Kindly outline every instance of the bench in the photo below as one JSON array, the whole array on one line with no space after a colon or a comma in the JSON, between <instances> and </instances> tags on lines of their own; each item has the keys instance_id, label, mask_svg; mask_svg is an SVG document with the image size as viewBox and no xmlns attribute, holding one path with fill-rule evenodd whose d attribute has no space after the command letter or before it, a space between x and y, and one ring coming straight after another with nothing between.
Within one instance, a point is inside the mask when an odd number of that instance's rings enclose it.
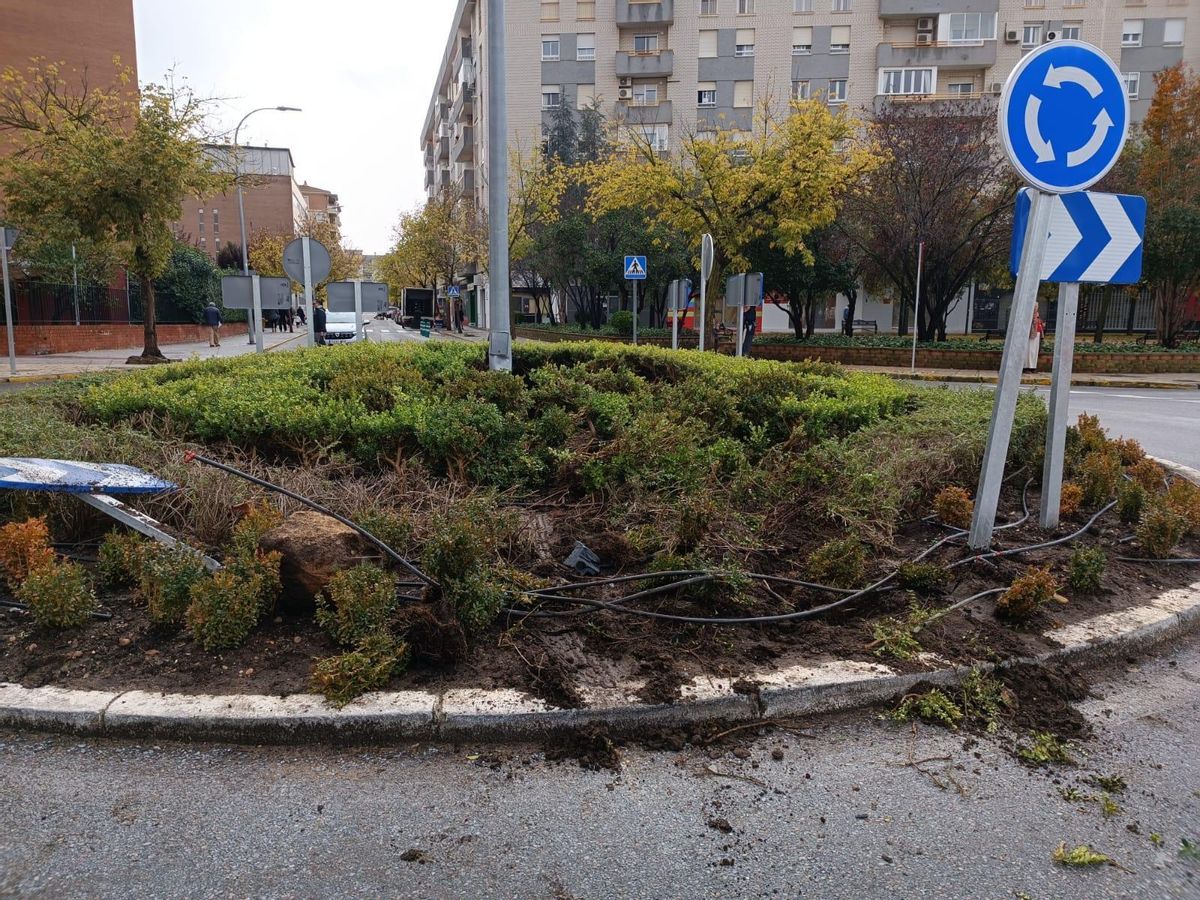
<instances>
[{"instance_id":1,"label":"bench","mask_svg":"<svg viewBox=\"0 0 1200 900\"><path fill-rule=\"evenodd\" d=\"M852 329L853 333L878 333L878 325L876 320L854 319L852 323Z\"/></svg>"}]
</instances>

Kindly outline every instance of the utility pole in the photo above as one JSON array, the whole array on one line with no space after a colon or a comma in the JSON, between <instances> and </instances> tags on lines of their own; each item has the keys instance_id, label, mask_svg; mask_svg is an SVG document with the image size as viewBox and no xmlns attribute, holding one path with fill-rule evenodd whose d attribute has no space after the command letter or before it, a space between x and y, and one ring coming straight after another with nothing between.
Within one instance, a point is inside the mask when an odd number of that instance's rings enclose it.
<instances>
[{"instance_id":1,"label":"utility pole","mask_svg":"<svg viewBox=\"0 0 1200 900\"><path fill-rule=\"evenodd\" d=\"M512 372L509 273L508 181L505 34L505 0L487 0L487 89L489 266L488 291L490 328L489 341L489 370Z\"/></svg>"}]
</instances>

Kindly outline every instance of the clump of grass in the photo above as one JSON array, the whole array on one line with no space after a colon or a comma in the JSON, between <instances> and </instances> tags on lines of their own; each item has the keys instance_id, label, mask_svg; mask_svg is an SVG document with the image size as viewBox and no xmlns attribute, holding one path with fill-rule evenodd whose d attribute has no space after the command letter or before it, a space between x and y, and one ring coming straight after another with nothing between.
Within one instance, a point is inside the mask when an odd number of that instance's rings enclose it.
<instances>
[{"instance_id":1,"label":"clump of grass","mask_svg":"<svg viewBox=\"0 0 1200 900\"><path fill-rule=\"evenodd\" d=\"M1106 565L1106 555L1100 547L1089 548L1079 547L1071 555L1068 582L1072 589L1082 594L1094 594L1099 592Z\"/></svg>"},{"instance_id":2,"label":"clump of grass","mask_svg":"<svg viewBox=\"0 0 1200 900\"><path fill-rule=\"evenodd\" d=\"M80 627L88 622L97 607L97 600L87 571L77 563L69 561L52 561L29 572L24 580L15 590L16 598L27 604L34 621L41 627L60 630Z\"/></svg>"},{"instance_id":3,"label":"clump of grass","mask_svg":"<svg viewBox=\"0 0 1200 900\"><path fill-rule=\"evenodd\" d=\"M32 573L51 566L56 559L50 544L49 530L44 516L0 526L0 567L8 584L15 590Z\"/></svg>"},{"instance_id":4,"label":"clump of grass","mask_svg":"<svg viewBox=\"0 0 1200 900\"><path fill-rule=\"evenodd\" d=\"M1153 559L1165 559L1170 557L1173 551L1185 534L1187 524L1185 519L1164 502L1156 501L1147 505L1135 530L1136 537L1146 555Z\"/></svg>"},{"instance_id":5,"label":"clump of grass","mask_svg":"<svg viewBox=\"0 0 1200 900\"><path fill-rule=\"evenodd\" d=\"M872 648L875 655L902 660L914 659L923 649L916 637L917 633L933 614L931 610L920 604L913 601L905 618L887 617L875 623L872 630L873 644Z\"/></svg>"},{"instance_id":6,"label":"clump of grass","mask_svg":"<svg viewBox=\"0 0 1200 900\"><path fill-rule=\"evenodd\" d=\"M1030 765L1043 766L1054 764L1072 765L1075 761L1067 747L1061 740L1051 733L1047 732L1032 732L1029 743L1018 744L1016 751L1017 756Z\"/></svg>"},{"instance_id":7,"label":"clump of grass","mask_svg":"<svg viewBox=\"0 0 1200 900\"><path fill-rule=\"evenodd\" d=\"M1123 793L1127 789L1127 785L1123 776L1117 775L1110 776L1094 775L1088 780L1093 784L1105 791L1110 793L1117 794Z\"/></svg>"},{"instance_id":8,"label":"clump of grass","mask_svg":"<svg viewBox=\"0 0 1200 900\"><path fill-rule=\"evenodd\" d=\"M960 688L961 705L966 720L983 726L987 733L993 734L999 730L1003 714L1012 707L1013 697L1010 691L997 679L984 673L979 669L972 669L965 678Z\"/></svg>"},{"instance_id":9,"label":"clump of grass","mask_svg":"<svg viewBox=\"0 0 1200 900\"><path fill-rule=\"evenodd\" d=\"M970 528L974 510L974 504L968 491L961 487L952 485L943 488L934 498L934 510L940 522L956 528Z\"/></svg>"},{"instance_id":10,"label":"clump of grass","mask_svg":"<svg viewBox=\"0 0 1200 900\"><path fill-rule=\"evenodd\" d=\"M1090 803L1096 799L1092 795L1081 792L1077 787L1071 786L1058 790L1062 799L1068 802L1075 802Z\"/></svg>"},{"instance_id":11,"label":"clump of grass","mask_svg":"<svg viewBox=\"0 0 1200 900\"><path fill-rule=\"evenodd\" d=\"M136 585L140 579L142 570L153 543L135 532L126 530L112 530L104 537L98 549L98 569L104 584L114 588Z\"/></svg>"},{"instance_id":12,"label":"clump of grass","mask_svg":"<svg viewBox=\"0 0 1200 900\"><path fill-rule=\"evenodd\" d=\"M348 646L359 644L373 635L386 632L397 605L395 578L380 567L367 563L337 572L330 581L325 592L317 597L316 620L338 643Z\"/></svg>"},{"instance_id":13,"label":"clump of grass","mask_svg":"<svg viewBox=\"0 0 1200 900\"><path fill-rule=\"evenodd\" d=\"M830 540L818 548L809 556L807 563L807 572L813 580L819 583L845 588L855 587L862 583L865 575L866 555L864 546L859 540L853 537Z\"/></svg>"},{"instance_id":14,"label":"clump of grass","mask_svg":"<svg viewBox=\"0 0 1200 900\"><path fill-rule=\"evenodd\" d=\"M192 588L207 575L199 553L183 547L169 548L160 544L153 544L139 550L138 594L147 605L148 616L155 625L165 628L181 626L192 599Z\"/></svg>"},{"instance_id":15,"label":"clump of grass","mask_svg":"<svg viewBox=\"0 0 1200 900\"><path fill-rule=\"evenodd\" d=\"M959 705L940 689L934 688L924 693L903 697L900 705L889 715L894 721L903 722L919 719L928 723L940 725L956 731L965 714Z\"/></svg>"},{"instance_id":16,"label":"clump of grass","mask_svg":"<svg viewBox=\"0 0 1200 900\"><path fill-rule=\"evenodd\" d=\"M1061 842L1053 852L1052 858L1055 863L1070 867L1086 867L1110 864L1112 861L1110 857L1086 845L1078 845L1068 850L1065 842Z\"/></svg>"},{"instance_id":17,"label":"clump of grass","mask_svg":"<svg viewBox=\"0 0 1200 900\"><path fill-rule=\"evenodd\" d=\"M1116 803L1108 793L1103 793L1100 798L1100 805L1102 813L1105 818L1109 818L1118 814L1122 811L1120 805Z\"/></svg>"},{"instance_id":18,"label":"clump of grass","mask_svg":"<svg viewBox=\"0 0 1200 900\"><path fill-rule=\"evenodd\" d=\"M945 567L934 563L923 563L905 562L898 567L897 580L901 588L923 594L931 594L944 590L950 580L950 573Z\"/></svg>"},{"instance_id":19,"label":"clump of grass","mask_svg":"<svg viewBox=\"0 0 1200 900\"><path fill-rule=\"evenodd\" d=\"M1065 518L1074 515L1079 509L1083 502L1084 490L1080 485L1074 482L1064 482L1061 488L1060 499L1060 516Z\"/></svg>"},{"instance_id":20,"label":"clump of grass","mask_svg":"<svg viewBox=\"0 0 1200 900\"><path fill-rule=\"evenodd\" d=\"M1132 524L1138 522L1145 508L1149 496L1146 488L1138 480L1122 481L1118 488L1117 512L1121 523Z\"/></svg>"},{"instance_id":21,"label":"clump of grass","mask_svg":"<svg viewBox=\"0 0 1200 900\"><path fill-rule=\"evenodd\" d=\"M382 689L406 664L408 657L408 646L385 633L376 632L365 639L354 649L338 655L319 660L315 663L312 676L313 689L324 696L331 704L340 707L365 693Z\"/></svg>"},{"instance_id":22,"label":"clump of grass","mask_svg":"<svg viewBox=\"0 0 1200 900\"><path fill-rule=\"evenodd\" d=\"M1001 595L996 604L997 615L1014 622L1026 622L1044 605L1057 598L1058 586L1056 581L1048 568L1029 567L1025 574L1016 579L1005 593Z\"/></svg>"}]
</instances>

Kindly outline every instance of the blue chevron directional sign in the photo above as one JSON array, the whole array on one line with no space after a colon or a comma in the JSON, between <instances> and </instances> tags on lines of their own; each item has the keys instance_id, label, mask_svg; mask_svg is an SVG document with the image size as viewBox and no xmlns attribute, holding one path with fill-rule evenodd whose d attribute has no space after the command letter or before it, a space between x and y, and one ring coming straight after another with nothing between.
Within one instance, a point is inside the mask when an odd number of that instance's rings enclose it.
<instances>
[{"instance_id":1,"label":"blue chevron directional sign","mask_svg":"<svg viewBox=\"0 0 1200 900\"><path fill-rule=\"evenodd\" d=\"M1140 281L1147 202L1143 197L1089 192L1078 192L1047 197L1045 201L1051 204L1049 228L1040 280L1059 283L1092 283L1131 284ZM1031 205L1032 189L1026 188L1018 194L1009 265L1014 276L1018 272Z\"/></svg>"},{"instance_id":2,"label":"blue chevron directional sign","mask_svg":"<svg viewBox=\"0 0 1200 900\"><path fill-rule=\"evenodd\" d=\"M1028 183L1048 193L1066 193L1083 190L1103 177L1118 159L1129 132L1129 101L1124 79L1113 61L1095 46L1076 40L1060 40L1047 43L1026 55L1012 71L1004 87L999 105L999 123L1002 140L1012 164Z\"/></svg>"}]
</instances>

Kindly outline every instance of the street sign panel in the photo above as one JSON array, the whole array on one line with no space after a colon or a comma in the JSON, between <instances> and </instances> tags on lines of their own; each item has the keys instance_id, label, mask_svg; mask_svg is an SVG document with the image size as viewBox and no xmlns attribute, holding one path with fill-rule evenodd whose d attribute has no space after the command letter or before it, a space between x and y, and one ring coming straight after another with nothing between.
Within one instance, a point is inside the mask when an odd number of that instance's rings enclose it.
<instances>
[{"instance_id":1,"label":"street sign panel","mask_svg":"<svg viewBox=\"0 0 1200 900\"><path fill-rule=\"evenodd\" d=\"M242 309L249 310L253 308L252 276L223 276L221 280L222 299L220 304L226 309ZM285 278L276 278L260 277L261 309L266 310L291 309L291 301L290 282Z\"/></svg>"},{"instance_id":2,"label":"street sign panel","mask_svg":"<svg viewBox=\"0 0 1200 900\"><path fill-rule=\"evenodd\" d=\"M331 282L326 287L328 295L328 311L333 312L355 312L354 282L349 282ZM375 313L384 311L388 305L388 288L385 283L365 282L361 282L362 310L366 313Z\"/></svg>"},{"instance_id":3,"label":"street sign panel","mask_svg":"<svg viewBox=\"0 0 1200 900\"><path fill-rule=\"evenodd\" d=\"M12 250L19 236L19 229L10 226L2 229L4 248L10 251Z\"/></svg>"},{"instance_id":4,"label":"street sign panel","mask_svg":"<svg viewBox=\"0 0 1200 900\"><path fill-rule=\"evenodd\" d=\"M450 285L447 290L447 296L451 298L459 298L461 295L461 288L457 285Z\"/></svg>"},{"instance_id":5,"label":"street sign panel","mask_svg":"<svg viewBox=\"0 0 1200 900\"><path fill-rule=\"evenodd\" d=\"M647 276L647 265L645 256L625 256L624 261L624 278L627 280L645 280Z\"/></svg>"},{"instance_id":6,"label":"street sign panel","mask_svg":"<svg viewBox=\"0 0 1200 900\"><path fill-rule=\"evenodd\" d=\"M1044 44L1026 55L1011 72L1002 92L999 108L999 126L1003 144L1014 167L1028 183L1049 193L1064 193L1082 190L1095 183L1109 171L1121 153L1129 131L1129 101L1123 76L1111 59L1095 46L1076 40L1058 40Z\"/></svg>"},{"instance_id":7,"label":"street sign panel","mask_svg":"<svg viewBox=\"0 0 1200 900\"><path fill-rule=\"evenodd\" d=\"M746 282L746 273L740 273L728 277L726 284L725 301L727 306L737 307L741 307L745 305Z\"/></svg>"},{"instance_id":8,"label":"street sign panel","mask_svg":"<svg viewBox=\"0 0 1200 900\"><path fill-rule=\"evenodd\" d=\"M141 494L158 493L175 490L177 486L154 476L140 469L127 465L38 458L0 458L0 489L8 489L83 494L101 493L110 494Z\"/></svg>"},{"instance_id":9,"label":"street sign panel","mask_svg":"<svg viewBox=\"0 0 1200 900\"><path fill-rule=\"evenodd\" d=\"M710 277L714 262L714 242L711 234L706 233L702 236L701 257L701 278L705 283Z\"/></svg>"},{"instance_id":10,"label":"street sign panel","mask_svg":"<svg viewBox=\"0 0 1200 900\"><path fill-rule=\"evenodd\" d=\"M328 249L318 240L309 238L311 275L314 286L325 279L330 275L332 261ZM296 238L285 247L283 254L283 267L292 280L299 284L304 284L303 238Z\"/></svg>"},{"instance_id":11,"label":"street sign panel","mask_svg":"<svg viewBox=\"0 0 1200 900\"><path fill-rule=\"evenodd\" d=\"M745 275L745 284L743 298L743 306L751 306L762 307L764 299L764 278L762 272L752 272Z\"/></svg>"},{"instance_id":12,"label":"street sign panel","mask_svg":"<svg viewBox=\"0 0 1200 900\"><path fill-rule=\"evenodd\" d=\"M1137 196L1079 192L1044 198L1051 205L1049 228L1040 280L1059 283L1089 283L1134 284L1140 280L1146 215L1146 200ZM1018 272L1032 200L1032 189L1024 189L1018 194L1010 256L1010 267L1014 275Z\"/></svg>"}]
</instances>

